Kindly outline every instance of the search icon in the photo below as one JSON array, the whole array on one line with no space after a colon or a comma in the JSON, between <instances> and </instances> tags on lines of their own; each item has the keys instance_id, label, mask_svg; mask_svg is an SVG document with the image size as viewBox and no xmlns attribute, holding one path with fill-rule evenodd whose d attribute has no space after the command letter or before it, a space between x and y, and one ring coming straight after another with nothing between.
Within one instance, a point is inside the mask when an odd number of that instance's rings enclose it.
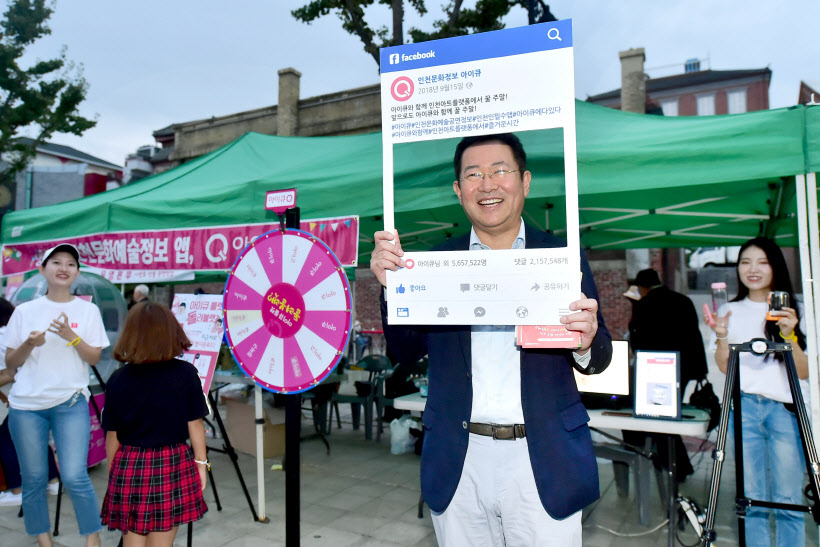
<instances>
[{"instance_id":1,"label":"search icon","mask_svg":"<svg viewBox=\"0 0 820 547\"><path fill-rule=\"evenodd\" d=\"M548 32L548 38L551 40L557 40L562 41L562 39L559 34L559 30L556 28L550 28Z\"/></svg>"}]
</instances>

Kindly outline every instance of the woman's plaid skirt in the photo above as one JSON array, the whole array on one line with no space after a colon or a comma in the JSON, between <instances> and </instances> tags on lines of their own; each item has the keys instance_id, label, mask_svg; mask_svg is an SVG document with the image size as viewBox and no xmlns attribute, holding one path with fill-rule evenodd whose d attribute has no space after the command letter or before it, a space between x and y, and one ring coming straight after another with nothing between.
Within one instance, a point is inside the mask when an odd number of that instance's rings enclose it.
<instances>
[{"instance_id":1,"label":"woman's plaid skirt","mask_svg":"<svg viewBox=\"0 0 820 547\"><path fill-rule=\"evenodd\" d=\"M108 525L109 529L135 533L143 535L158 531L167 531L176 526L201 519L207 510L203 497L199 475L190 446L186 443L156 448L144 448L121 445L114 457L109 474L108 488L104 499L102 511L102 523Z\"/></svg>"}]
</instances>

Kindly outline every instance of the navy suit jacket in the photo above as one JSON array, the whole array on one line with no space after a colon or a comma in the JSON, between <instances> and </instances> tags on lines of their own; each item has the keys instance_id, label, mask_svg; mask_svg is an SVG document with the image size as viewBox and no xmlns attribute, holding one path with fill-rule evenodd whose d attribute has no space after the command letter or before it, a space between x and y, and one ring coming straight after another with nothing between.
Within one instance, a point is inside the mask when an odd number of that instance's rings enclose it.
<instances>
[{"instance_id":1,"label":"navy suit jacket","mask_svg":"<svg viewBox=\"0 0 820 547\"><path fill-rule=\"evenodd\" d=\"M581 402L574 378L573 367L584 373L599 373L608 366L612 354L611 338L599 310L597 333L591 346L592 356L586 370L579 368L570 350L521 350L521 397L531 463L542 506L554 518L565 518L599 498L597 465L588 425L589 417ZM386 320L386 303L382 297L382 315L387 345L400 362L413 362L428 354L429 393L423 419L425 433L421 464L421 485L424 498L432 510L440 512L446 509L453 497L461 476L469 439L468 427L472 410L471 326L422 326L416 327L388 326ZM526 248L560 247L566 244L558 238L526 226ZM598 294L588 262L582 253L582 290L587 297L598 300ZM466 250L469 245L469 236L452 239L436 250Z\"/></svg>"}]
</instances>

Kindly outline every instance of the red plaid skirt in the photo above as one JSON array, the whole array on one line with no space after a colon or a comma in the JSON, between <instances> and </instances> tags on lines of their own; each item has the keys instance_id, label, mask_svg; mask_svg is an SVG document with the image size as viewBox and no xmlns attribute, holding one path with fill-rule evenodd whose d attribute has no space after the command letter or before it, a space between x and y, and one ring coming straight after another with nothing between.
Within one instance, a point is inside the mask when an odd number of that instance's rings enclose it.
<instances>
[{"instance_id":1,"label":"red plaid skirt","mask_svg":"<svg viewBox=\"0 0 820 547\"><path fill-rule=\"evenodd\" d=\"M207 510L202 493L199 475L190 446L186 443L156 448L144 448L121 445L114 457L109 474L108 488L104 500L101 515L103 524L107 524L109 529L137 533L143 535L157 531L167 531L176 526L201 519Z\"/></svg>"}]
</instances>

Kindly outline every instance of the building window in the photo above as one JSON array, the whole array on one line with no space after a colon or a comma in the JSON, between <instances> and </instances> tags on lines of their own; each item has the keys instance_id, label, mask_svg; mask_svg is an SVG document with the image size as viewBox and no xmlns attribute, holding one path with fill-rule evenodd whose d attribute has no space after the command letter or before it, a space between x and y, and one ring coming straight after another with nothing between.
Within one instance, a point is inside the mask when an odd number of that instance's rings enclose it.
<instances>
[{"instance_id":1,"label":"building window","mask_svg":"<svg viewBox=\"0 0 820 547\"><path fill-rule=\"evenodd\" d=\"M734 114L743 113L747 112L747 90L745 89L734 90L727 92L728 114Z\"/></svg>"},{"instance_id":2,"label":"building window","mask_svg":"<svg viewBox=\"0 0 820 547\"><path fill-rule=\"evenodd\" d=\"M697 115L701 116L714 115L715 113L715 96L713 92L709 94L697 96Z\"/></svg>"},{"instance_id":3,"label":"building window","mask_svg":"<svg viewBox=\"0 0 820 547\"><path fill-rule=\"evenodd\" d=\"M664 116L679 116L678 103L678 98L674 99L661 101L661 105L662 111Z\"/></svg>"}]
</instances>

